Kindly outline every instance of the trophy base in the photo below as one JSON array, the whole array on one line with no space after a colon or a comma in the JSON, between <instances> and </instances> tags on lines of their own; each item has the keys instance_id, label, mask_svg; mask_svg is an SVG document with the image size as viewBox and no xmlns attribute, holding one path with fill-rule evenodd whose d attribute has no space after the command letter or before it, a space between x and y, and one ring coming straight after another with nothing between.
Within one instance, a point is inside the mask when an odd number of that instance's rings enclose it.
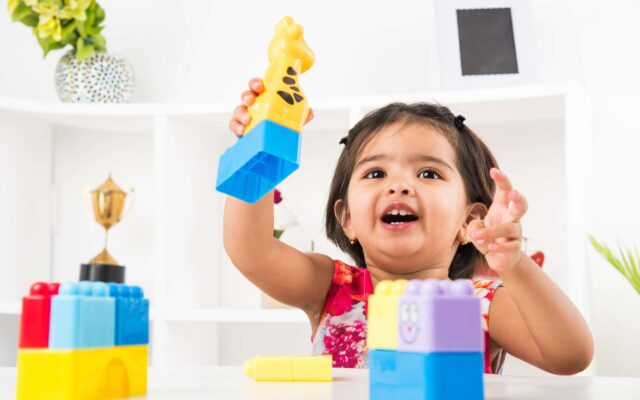
<instances>
[{"instance_id":1,"label":"trophy base","mask_svg":"<svg viewBox=\"0 0 640 400\"><path fill-rule=\"evenodd\" d=\"M125 283L125 267L123 266L103 264L81 264L80 275L80 281L95 281L119 283Z\"/></svg>"}]
</instances>

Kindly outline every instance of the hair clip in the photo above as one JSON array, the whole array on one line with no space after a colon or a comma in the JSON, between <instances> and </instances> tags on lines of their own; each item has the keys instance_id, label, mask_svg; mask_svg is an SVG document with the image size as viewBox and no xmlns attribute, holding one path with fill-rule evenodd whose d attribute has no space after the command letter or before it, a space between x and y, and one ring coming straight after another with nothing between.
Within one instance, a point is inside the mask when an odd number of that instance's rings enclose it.
<instances>
[{"instance_id":1,"label":"hair clip","mask_svg":"<svg viewBox=\"0 0 640 400\"><path fill-rule=\"evenodd\" d=\"M346 146L347 144L348 136L346 136L342 138L339 142L339 144L342 144Z\"/></svg>"},{"instance_id":2,"label":"hair clip","mask_svg":"<svg viewBox=\"0 0 640 400\"><path fill-rule=\"evenodd\" d=\"M465 118L464 116L460 115L459 115L454 118L454 124L456 127L456 128L460 130L463 129Z\"/></svg>"}]
</instances>

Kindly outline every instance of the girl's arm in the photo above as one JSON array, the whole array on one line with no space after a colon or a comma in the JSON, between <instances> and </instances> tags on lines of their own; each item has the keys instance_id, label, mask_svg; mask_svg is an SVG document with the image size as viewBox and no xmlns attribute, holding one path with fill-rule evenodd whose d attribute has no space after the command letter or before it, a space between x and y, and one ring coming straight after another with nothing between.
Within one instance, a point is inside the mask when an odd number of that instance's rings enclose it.
<instances>
[{"instance_id":1,"label":"girl's arm","mask_svg":"<svg viewBox=\"0 0 640 400\"><path fill-rule=\"evenodd\" d=\"M576 307L551 279L527 256L523 253L520 262L512 270L499 274L505 287L498 289L495 293L490 310L489 323L489 330L491 338L509 353L548 372L556 374L574 374L587 368L593 357L594 349L593 338L585 321Z\"/></svg>"},{"instance_id":2,"label":"girl's arm","mask_svg":"<svg viewBox=\"0 0 640 400\"><path fill-rule=\"evenodd\" d=\"M333 262L329 257L315 253L303 253L287 245L273 237L274 218L273 214L273 191L254 204L249 204L229 196L225 202L223 235L225 250L238 270L263 291L275 299L289 305L303 309L309 316L314 328L322 309L333 275ZM237 107L229 126L237 133L241 133L249 121L246 107L252 104L256 97L263 89L261 81L253 78L250 82L250 90L242 94L243 105Z\"/></svg>"},{"instance_id":3,"label":"girl's arm","mask_svg":"<svg viewBox=\"0 0 640 400\"><path fill-rule=\"evenodd\" d=\"M558 374L572 374L584 370L592 360L594 349L593 338L586 323L578 310L557 286L521 249L522 229L519 221L527 209L526 199L514 189L505 174L493 168L490 173L497 186L495 197L484 220L474 220L469 223L468 233L477 249L484 254L489 267L499 274L505 287L496 291L491 305L489 319L489 333L492 339L509 353L546 371Z\"/></svg>"}]
</instances>

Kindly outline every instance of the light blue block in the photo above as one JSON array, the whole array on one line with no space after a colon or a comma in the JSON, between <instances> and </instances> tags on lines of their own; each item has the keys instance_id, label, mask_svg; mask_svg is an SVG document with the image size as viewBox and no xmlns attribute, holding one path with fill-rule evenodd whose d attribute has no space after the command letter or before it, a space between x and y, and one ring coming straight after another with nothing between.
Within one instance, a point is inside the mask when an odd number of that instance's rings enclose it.
<instances>
[{"instance_id":1,"label":"light blue block","mask_svg":"<svg viewBox=\"0 0 640 400\"><path fill-rule=\"evenodd\" d=\"M368 355L369 377L370 400L399 400L396 396L397 375L397 359L395 350L379 350L375 349L369 351Z\"/></svg>"},{"instance_id":2,"label":"light blue block","mask_svg":"<svg viewBox=\"0 0 640 400\"><path fill-rule=\"evenodd\" d=\"M467 352L463 353L453 352L423 353L404 352L398 351L397 356L397 384L396 391L397 399L448 400L484 400L483 373L484 369L483 352Z\"/></svg>"},{"instance_id":3,"label":"light blue block","mask_svg":"<svg viewBox=\"0 0 640 400\"><path fill-rule=\"evenodd\" d=\"M300 151L301 146L300 133L268 120L264 120L258 124L250 131L224 152L219 161L216 189L221 192L237 198L249 203L254 203L274 188L288 176L299 167Z\"/></svg>"},{"instance_id":4,"label":"light blue block","mask_svg":"<svg viewBox=\"0 0 640 400\"><path fill-rule=\"evenodd\" d=\"M49 349L70 349L108 347L115 346L115 299L109 296L108 286L102 282L94 282L84 281L79 283L66 283L60 286L59 293L51 298L51 312L49 338Z\"/></svg>"},{"instance_id":5,"label":"light blue block","mask_svg":"<svg viewBox=\"0 0 640 400\"><path fill-rule=\"evenodd\" d=\"M115 299L115 345L139 345L148 344L149 340L149 300L144 298L144 294L142 288L123 284L109 283L109 295Z\"/></svg>"}]
</instances>

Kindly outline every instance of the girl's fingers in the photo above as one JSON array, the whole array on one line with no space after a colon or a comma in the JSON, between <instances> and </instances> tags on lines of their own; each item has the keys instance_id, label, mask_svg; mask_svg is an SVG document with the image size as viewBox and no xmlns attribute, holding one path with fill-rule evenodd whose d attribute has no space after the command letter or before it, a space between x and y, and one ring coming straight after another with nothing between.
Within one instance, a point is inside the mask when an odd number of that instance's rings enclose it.
<instances>
[{"instance_id":1,"label":"girl's fingers","mask_svg":"<svg viewBox=\"0 0 640 400\"><path fill-rule=\"evenodd\" d=\"M305 123L306 124L312 120L314 116L314 112L313 109L310 108Z\"/></svg>"},{"instance_id":2,"label":"girl's fingers","mask_svg":"<svg viewBox=\"0 0 640 400\"><path fill-rule=\"evenodd\" d=\"M496 182L496 192L494 198L494 203L501 204L507 206L509 201L508 196L509 193L512 189L512 185L510 181L506 175L496 168L491 168L490 173L491 178Z\"/></svg>"},{"instance_id":3,"label":"girl's fingers","mask_svg":"<svg viewBox=\"0 0 640 400\"><path fill-rule=\"evenodd\" d=\"M244 125L240 124L237 120L233 119L229 122L229 127L234 134L238 137L242 137L245 127Z\"/></svg>"},{"instance_id":4,"label":"girl's fingers","mask_svg":"<svg viewBox=\"0 0 640 400\"><path fill-rule=\"evenodd\" d=\"M528 208L528 203L524 195L519 192L515 190L512 190L509 196L511 202L507 214L507 221L514 222L519 222L526 212Z\"/></svg>"},{"instance_id":5,"label":"girl's fingers","mask_svg":"<svg viewBox=\"0 0 640 400\"><path fill-rule=\"evenodd\" d=\"M522 229L520 223L504 223L476 230L471 233L471 238L475 241L483 241L490 242L498 239L515 240L520 240L522 236Z\"/></svg>"},{"instance_id":6,"label":"girl's fingers","mask_svg":"<svg viewBox=\"0 0 640 400\"><path fill-rule=\"evenodd\" d=\"M245 106L239 105L234 110L233 115L233 119L237 120L240 124L244 125L248 125L250 121L250 117L247 109Z\"/></svg>"},{"instance_id":7,"label":"girl's fingers","mask_svg":"<svg viewBox=\"0 0 640 400\"><path fill-rule=\"evenodd\" d=\"M237 136L241 136L243 134L245 126L250 122L250 117L245 106L240 105L235 108L233 114L232 118L229 125L231 129Z\"/></svg>"},{"instance_id":8,"label":"girl's fingers","mask_svg":"<svg viewBox=\"0 0 640 400\"><path fill-rule=\"evenodd\" d=\"M258 94L262 93L264 90L264 86L262 80L259 78L251 78L249 82L249 89L254 92Z\"/></svg>"},{"instance_id":9,"label":"girl's fingers","mask_svg":"<svg viewBox=\"0 0 640 400\"><path fill-rule=\"evenodd\" d=\"M242 104L246 107L248 107L252 105L255 101L256 96L255 92L254 92L250 90L245 91L241 93L241 98Z\"/></svg>"},{"instance_id":10,"label":"girl's fingers","mask_svg":"<svg viewBox=\"0 0 640 400\"><path fill-rule=\"evenodd\" d=\"M501 242L497 243L493 242L488 245L488 251L492 253L510 253L520 251L521 245L519 240L511 240L513 241Z\"/></svg>"}]
</instances>

